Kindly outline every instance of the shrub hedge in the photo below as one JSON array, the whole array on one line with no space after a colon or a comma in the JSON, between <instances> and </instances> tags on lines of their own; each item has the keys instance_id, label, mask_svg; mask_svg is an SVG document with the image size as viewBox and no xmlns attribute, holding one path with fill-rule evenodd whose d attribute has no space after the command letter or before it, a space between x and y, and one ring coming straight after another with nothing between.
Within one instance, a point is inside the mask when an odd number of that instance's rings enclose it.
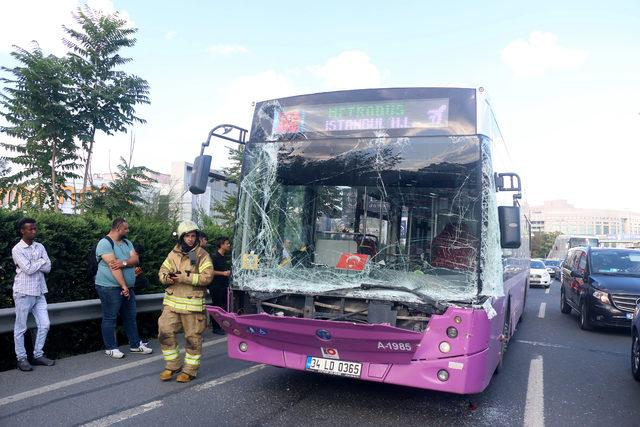
<instances>
[{"instance_id":1,"label":"shrub hedge","mask_svg":"<svg viewBox=\"0 0 640 427\"><path fill-rule=\"evenodd\" d=\"M69 215L53 212L32 212L25 214L37 220L37 240L44 245L52 262L51 272L46 275L48 289L47 300L52 303L97 298L93 284L88 272L87 260L93 247L110 229L110 219L85 215ZM130 225L129 241L142 244L145 250L141 263L144 273L149 280L149 286L142 293L162 292L157 279L157 273L161 264L175 242L172 236L173 226L167 223L133 218L128 220ZM19 240L16 225L25 213L0 209L0 308L13 306L12 293L13 279L15 275L15 268L11 255L11 249Z\"/></svg>"},{"instance_id":2,"label":"shrub hedge","mask_svg":"<svg viewBox=\"0 0 640 427\"><path fill-rule=\"evenodd\" d=\"M69 215L56 212L23 212L0 209L0 308L13 307L12 290L15 268L11 255L11 249L19 240L15 224L26 215L37 220L37 240L44 245L52 262L51 272L46 275L48 289L47 302L52 303L98 298L88 272L87 260L94 245L109 231L111 219L82 214L78 215ZM163 292L163 287L159 284L157 273L166 256L175 244L175 238L172 234L176 224L141 217L128 219L130 227L128 240L142 245L145 251L140 263L145 275L149 280L149 286L140 294ZM229 234L228 230L210 224L205 228L210 242L214 242L217 237ZM209 244L209 251L214 251L213 245Z\"/></svg>"},{"instance_id":3,"label":"shrub hedge","mask_svg":"<svg viewBox=\"0 0 640 427\"><path fill-rule=\"evenodd\" d=\"M54 303L98 298L88 271L87 260L93 247L110 229L111 219L84 214L70 215L54 212L24 212L0 209L0 308L13 307L12 291L15 268L11 255L11 249L19 240L16 225L21 218L28 216L37 220L37 240L44 245L52 262L51 272L46 276L48 290L47 303ZM170 222L141 218L128 218L130 229L128 239L143 246L145 251L140 263L149 282L148 287L136 294L163 292L164 288L158 281L158 271L167 254L176 243L173 235L176 225ZM56 357L93 351L102 348L98 320L67 325L52 326L44 351ZM0 335L0 348L8 351L0 350L0 370L15 367L15 355L13 351L13 334ZM139 316L138 325L142 336L149 338L157 334L157 318L160 313L149 313ZM221 235L228 235L228 230L209 224L205 229L211 242ZM119 342L124 344L124 335L119 331ZM210 252L216 249L209 245ZM65 337L59 342L56 337Z\"/></svg>"}]
</instances>

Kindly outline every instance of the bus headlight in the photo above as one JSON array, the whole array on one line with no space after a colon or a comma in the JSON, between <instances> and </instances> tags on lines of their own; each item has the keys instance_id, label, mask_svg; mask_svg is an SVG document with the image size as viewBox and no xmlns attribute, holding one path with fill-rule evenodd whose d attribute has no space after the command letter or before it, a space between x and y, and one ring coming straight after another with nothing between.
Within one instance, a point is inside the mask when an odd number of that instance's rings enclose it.
<instances>
[{"instance_id":1,"label":"bus headlight","mask_svg":"<svg viewBox=\"0 0 640 427\"><path fill-rule=\"evenodd\" d=\"M444 341L439 344L439 350L443 353L447 353L451 351L451 347L449 343L445 341Z\"/></svg>"},{"instance_id":2,"label":"bus headlight","mask_svg":"<svg viewBox=\"0 0 640 427\"><path fill-rule=\"evenodd\" d=\"M239 345L239 350L242 352L246 352L248 349L248 344L245 342L241 342Z\"/></svg>"},{"instance_id":3,"label":"bus headlight","mask_svg":"<svg viewBox=\"0 0 640 427\"><path fill-rule=\"evenodd\" d=\"M610 301L607 293L606 292L598 291L597 290L593 292L593 296L600 301L605 304L610 304Z\"/></svg>"},{"instance_id":4,"label":"bus headlight","mask_svg":"<svg viewBox=\"0 0 640 427\"><path fill-rule=\"evenodd\" d=\"M448 380L449 379L449 375L448 371L442 369L437 372L437 376L440 381L444 382Z\"/></svg>"}]
</instances>

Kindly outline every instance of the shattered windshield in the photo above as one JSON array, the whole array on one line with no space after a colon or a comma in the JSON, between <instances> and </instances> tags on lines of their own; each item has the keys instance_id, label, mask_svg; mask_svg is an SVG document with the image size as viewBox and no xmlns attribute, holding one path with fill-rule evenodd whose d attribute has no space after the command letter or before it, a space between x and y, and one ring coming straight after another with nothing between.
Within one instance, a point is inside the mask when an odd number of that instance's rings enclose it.
<instances>
[{"instance_id":1,"label":"shattered windshield","mask_svg":"<svg viewBox=\"0 0 640 427\"><path fill-rule=\"evenodd\" d=\"M420 294L439 300L468 300L477 295L483 215L483 176L479 137L426 137L392 138L379 131L378 137L310 140L297 140L251 143L246 146L234 246L234 285L241 289L258 291L384 297L395 300L420 301Z\"/></svg>"}]
</instances>

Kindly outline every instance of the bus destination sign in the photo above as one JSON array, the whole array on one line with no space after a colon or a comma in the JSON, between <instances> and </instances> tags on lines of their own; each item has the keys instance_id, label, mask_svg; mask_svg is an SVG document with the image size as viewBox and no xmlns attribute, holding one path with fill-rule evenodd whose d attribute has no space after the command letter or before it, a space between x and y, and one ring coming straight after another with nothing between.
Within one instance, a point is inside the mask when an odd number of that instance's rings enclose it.
<instances>
[{"instance_id":1,"label":"bus destination sign","mask_svg":"<svg viewBox=\"0 0 640 427\"><path fill-rule=\"evenodd\" d=\"M422 129L447 127L449 119L449 99L444 97L439 99L415 99L375 102L367 102L332 104L322 104L287 107L275 111L272 132L274 136L280 135L313 132L325 133L330 132L361 130L394 129Z\"/></svg>"}]
</instances>

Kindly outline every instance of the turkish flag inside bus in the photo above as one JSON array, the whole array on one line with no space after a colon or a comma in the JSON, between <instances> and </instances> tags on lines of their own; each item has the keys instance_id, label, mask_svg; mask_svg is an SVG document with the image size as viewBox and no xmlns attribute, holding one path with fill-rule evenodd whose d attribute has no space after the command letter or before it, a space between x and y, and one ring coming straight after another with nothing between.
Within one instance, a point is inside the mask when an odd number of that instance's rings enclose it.
<instances>
[{"instance_id":1,"label":"turkish flag inside bus","mask_svg":"<svg viewBox=\"0 0 640 427\"><path fill-rule=\"evenodd\" d=\"M363 254L346 253L342 253L338 262L335 268L347 270L360 271L364 270L365 265L369 258L369 255Z\"/></svg>"}]
</instances>

